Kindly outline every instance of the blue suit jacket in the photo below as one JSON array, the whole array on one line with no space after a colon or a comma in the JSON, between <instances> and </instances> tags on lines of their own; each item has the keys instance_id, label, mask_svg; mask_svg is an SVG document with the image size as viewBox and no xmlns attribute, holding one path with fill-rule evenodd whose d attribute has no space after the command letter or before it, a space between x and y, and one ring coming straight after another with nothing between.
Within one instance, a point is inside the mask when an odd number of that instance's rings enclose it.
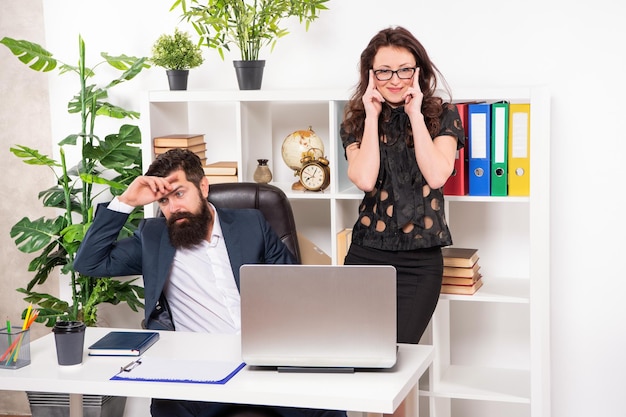
<instances>
[{"instance_id":1,"label":"blue suit jacket","mask_svg":"<svg viewBox=\"0 0 626 417\"><path fill-rule=\"evenodd\" d=\"M143 275L145 294L145 324L147 328L163 329L171 327L161 324L153 317L169 274L175 253L175 249L170 243L165 217L144 219L133 237L117 240L120 231L124 225L128 216L108 209L104 203L98 207L94 221L83 240L75 258L74 265L75 270L86 276L101 277L112 277L134 275ZM244 264L275 263L295 263L293 256L269 225L260 211L252 209L217 209L219 219L237 286L239 289L239 267Z\"/></svg>"}]
</instances>

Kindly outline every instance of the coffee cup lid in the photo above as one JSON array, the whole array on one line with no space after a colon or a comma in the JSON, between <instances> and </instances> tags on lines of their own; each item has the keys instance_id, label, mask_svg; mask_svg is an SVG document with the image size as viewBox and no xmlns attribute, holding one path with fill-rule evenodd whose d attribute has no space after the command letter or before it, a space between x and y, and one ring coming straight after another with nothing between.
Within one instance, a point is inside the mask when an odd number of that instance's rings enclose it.
<instances>
[{"instance_id":1,"label":"coffee cup lid","mask_svg":"<svg viewBox=\"0 0 626 417\"><path fill-rule=\"evenodd\" d=\"M52 330L55 333L74 333L82 331L87 327L83 322L79 321L57 321L55 325Z\"/></svg>"}]
</instances>

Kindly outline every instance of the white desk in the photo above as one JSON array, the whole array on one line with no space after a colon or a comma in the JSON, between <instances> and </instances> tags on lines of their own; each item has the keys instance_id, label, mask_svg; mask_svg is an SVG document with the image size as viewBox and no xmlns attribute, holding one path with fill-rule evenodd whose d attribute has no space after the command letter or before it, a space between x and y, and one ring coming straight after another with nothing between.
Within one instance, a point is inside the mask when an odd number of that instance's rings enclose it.
<instances>
[{"instance_id":1,"label":"white desk","mask_svg":"<svg viewBox=\"0 0 626 417\"><path fill-rule=\"evenodd\" d=\"M82 415L82 394L96 394L117 396L192 400L344 410L372 413L392 413L408 394L417 399L417 384L420 377L431 364L434 353L432 346L420 345L399 345L398 362L394 368L382 371L345 373L279 373L275 371L244 368L224 385L126 381L109 381L111 377L133 359L126 357L91 357L86 354L86 347L113 329L105 328L88 328L86 333L84 362L80 365L64 367L57 364L53 333L31 343L31 365L17 370L0 369L0 389L19 391L39 391L71 394L71 416ZM239 336L176 332L161 332L161 339L146 352L146 356L177 357L188 359L241 360ZM419 409L414 401L409 403L408 416L417 415Z\"/></svg>"}]
</instances>

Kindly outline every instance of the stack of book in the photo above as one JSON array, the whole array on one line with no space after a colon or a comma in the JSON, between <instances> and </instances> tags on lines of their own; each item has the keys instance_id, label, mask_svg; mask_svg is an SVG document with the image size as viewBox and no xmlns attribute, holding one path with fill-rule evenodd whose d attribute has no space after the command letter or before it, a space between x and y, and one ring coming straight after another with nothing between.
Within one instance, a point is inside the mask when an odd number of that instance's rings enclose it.
<instances>
[{"instance_id":1,"label":"stack of book","mask_svg":"<svg viewBox=\"0 0 626 417\"><path fill-rule=\"evenodd\" d=\"M238 173L237 165L237 161L219 161L214 163L206 164L204 167L205 174L209 181L209 185L210 184L237 182L238 178L237 171Z\"/></svg>"},{"instance_id":2,"label":"stack of book","mask_svg":"<svg viewBox=\"0 0 626 417\"><path fill-rule=\"evenodd\" d=\"M459 294L472 295L483 285L482 276L479 271L480 267L478 263L478 249L466 248L447 247L442 249L444 269L443 270L443 280L441 293L448 294Z\"/></svg>"},{"instance_id":3,"label":"stack of book","mask_svg":"<svg viewBox=\"0 0 626 417\"><path fill-rule=\"evenodd\" d=\"M206 163L206 145L203 134L171 134L165 136L155 137L153 142L155 158L171 149L178 148L184 148L193 152L198 155L204 166Z\"/></svg>"}]
</instances>

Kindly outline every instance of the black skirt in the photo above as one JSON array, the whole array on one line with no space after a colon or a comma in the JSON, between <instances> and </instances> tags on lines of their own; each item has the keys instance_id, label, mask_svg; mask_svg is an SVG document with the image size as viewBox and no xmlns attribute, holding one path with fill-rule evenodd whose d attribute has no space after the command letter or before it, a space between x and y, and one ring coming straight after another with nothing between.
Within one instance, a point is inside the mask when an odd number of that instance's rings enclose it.
<instances>
[{"instance_id":1,"label":"black skirt","mask_svg":"<svg viewBox=\"0 0 626 417\"><path fill-rule=\"evenodd\" d=\"M352 244L345 259L345 265L391 265L395 267L397 272L397 343L418 343L424 332L433 314L439 298L442 283L443 265L443 259L440 247L402 251L388 251Z\"/></svg>"}]
</instances>

